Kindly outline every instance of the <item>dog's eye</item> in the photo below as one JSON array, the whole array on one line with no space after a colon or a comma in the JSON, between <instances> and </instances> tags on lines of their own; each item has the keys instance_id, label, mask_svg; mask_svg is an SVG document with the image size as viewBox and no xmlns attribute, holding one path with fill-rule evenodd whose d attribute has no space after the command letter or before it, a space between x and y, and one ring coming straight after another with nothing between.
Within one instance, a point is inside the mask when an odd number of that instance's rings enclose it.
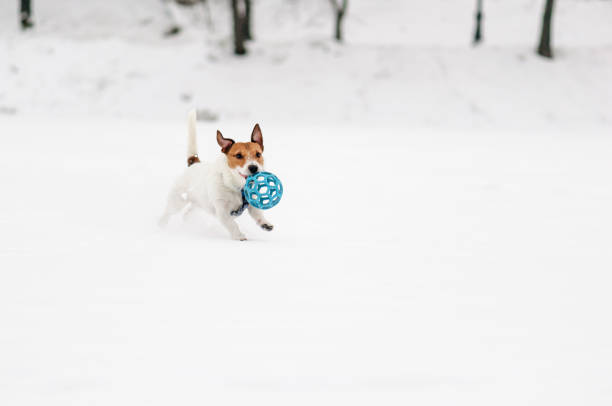
<instances>
[{"instance_id":1,"label":"dog's eye","mask_svg":"<svg viewBox=\"0 0 612 406\"><path fill-rule=\"evenodd\" d=\"M234 156L238 159L243 159L243 155L240 153L238 153Z\"/></svg>"},{"instance_id":2,"label":"dog's eye","mask_svg":"<svg viewBox=\"0 0 612 406\"><path fill-rule=\"evenodd\" d=\"M260 158L261 157L261 153L257 152L256 155L257 158Z\"/></svg>"}]
</instances>

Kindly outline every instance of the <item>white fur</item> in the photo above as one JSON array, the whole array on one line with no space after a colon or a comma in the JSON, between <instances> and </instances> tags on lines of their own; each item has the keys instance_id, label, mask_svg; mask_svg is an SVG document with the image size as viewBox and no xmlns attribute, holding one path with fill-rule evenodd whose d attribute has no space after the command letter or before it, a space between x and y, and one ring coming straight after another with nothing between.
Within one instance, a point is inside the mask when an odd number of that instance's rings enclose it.
<instances>
[{"instance_id":1,"label":"white fur","mask_svg":"<svg viewBox=\"0 0 612 406\"><path fill-rule=\"evenodd\" d=\"M187 158L197 155L197 145L196 132L197 112L194 108L188 112L188 129Z\"/></svg>"},{"instance_id":2,"label":"white fur","mask_svg":"<svg viewBox=\"0 0 612 406\"><path fill-rule=\"evenodd\" d=\"M248 173L248 165L256 163L260 171L264 169L256 162L248 162L241 167L233 169L228 166L227 156L223 155L211 163L197 163L187 168L177 180L169 193L166 210L159 221L160 226L165 226L171 217L189 206L188 211L194 208L200 208L217 217L230 234L231 238L238 240L247 240L240 230L231 212L241 207L242 203L241 189L244 187L245 181L244 175ZM196 139L196 120L195 111L191 111L188 116L188 157L192 156L197 154ZM273 227L265 218L262 211L249 205L248 212L259 226L269 231Z\"/></svg>"}]
</instances>

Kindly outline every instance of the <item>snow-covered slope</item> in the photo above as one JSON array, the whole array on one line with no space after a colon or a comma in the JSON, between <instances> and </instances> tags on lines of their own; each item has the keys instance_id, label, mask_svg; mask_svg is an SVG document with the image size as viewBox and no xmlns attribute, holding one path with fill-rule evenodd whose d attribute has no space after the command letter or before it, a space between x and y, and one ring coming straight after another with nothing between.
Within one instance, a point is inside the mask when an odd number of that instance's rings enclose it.
<instances>
[{"instance_id":1,"label":"snow-covered slope","mask_svg":"<svg viewBox=\"0 0 612 406\"><path fill-rule=\"evenodd\" d=\"M26 114L75 114L178 118L193 104L224 120L324 123L343 121L416 127L479 128L611 127L612 120L612 23L612 5L605 1L563 1L556 10L554 40L558 60L551 63L534 55L540 17L540 1L486 2L485 43L476 49L470 48L473 2L438 1L428 2L352 2L346 25L347 45L339 46L331 41L332 16L328 1L264 1L256 3L254 28L257 41L250 45L251 55L241 60L231 56L228 7L226 1L212 1L209 10L214 27L206 25L208 11L184 9L187 30L177 38L163 40L161 33L168 24L158 0L124 2L60 0L36 3L37 29L24 35L16 30L15 10L5 6L0 17L3 39L0 43L1 77L0 112Z\"/></svg>"}]
</instances>

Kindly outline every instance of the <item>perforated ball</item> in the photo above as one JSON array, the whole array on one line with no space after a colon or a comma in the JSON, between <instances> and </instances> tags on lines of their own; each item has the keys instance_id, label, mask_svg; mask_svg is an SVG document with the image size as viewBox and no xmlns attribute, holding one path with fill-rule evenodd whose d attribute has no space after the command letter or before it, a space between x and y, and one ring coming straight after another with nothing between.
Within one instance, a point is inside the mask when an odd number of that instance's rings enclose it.
<instances>
[{"instance_id":1,"label":"perforated ball","mask_svg":"<svg viewBox=\"0 0 612 406\"><path fill-rule=\"evenodd\" d=\"M259 209L268 209L279 203L283 193L283 187L281 181L274 175L268 172L259 172L246 178L246 183L244 187L244 195L248 203Z\"/></svg>"}]
</instances>

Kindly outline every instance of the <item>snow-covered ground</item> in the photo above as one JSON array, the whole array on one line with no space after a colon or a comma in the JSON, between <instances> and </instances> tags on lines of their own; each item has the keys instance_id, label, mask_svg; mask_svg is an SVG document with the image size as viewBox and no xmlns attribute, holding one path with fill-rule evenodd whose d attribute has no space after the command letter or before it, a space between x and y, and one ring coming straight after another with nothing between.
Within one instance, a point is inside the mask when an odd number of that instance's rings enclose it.
<instances>
[{"instance_id":1,"label":"snow-covered ground","mask_svg":"<svg viewBox=\"0 0 612 406\"><path fill-rule=\"evenodd\" d=\"M473 2L353 1L346 23L347 44L339 46L330 41L331 23L328 1L257 1L256 40L247 59L229 56L227 2L212 1L215 30L205 28L205 14L188 21L186 33L176 39L161 39L165 24L158 1L56 0L35 3L38 28L26 34L17 32L14 4L0 9L0 405L406 405L609 405L612 401L611 251L612 163L612 4L608 1L559 1L555 23L556 61L544 61L533 55L541 8L540 1L486 1L485 45L470 48ZM184 166L186 109L194 105L218 119L198 123L200 151L206 161L216 157L215 129L232 138L246 140L255 121L262 125L268 169L278 174L286 187L282 203L268 212L275 231L264 233L245 215L239 221L249 242L230 241L215 220L203 216L174 220L166 231L156 227L169 186Z\"/></svg>"},{"instance_id":2,"label":"snow-covered ground","mask_svg":"<svg viewBox=\"0 0 612 406\"><path fill-rule=\"evenodd\" d=\"M5 405L134 404L403 404L460 405L573 404L607 405L612 399L612 332L609 321L612 254L610 248L612 193L609 184L611 140L603 135L432 133L417 132L373 137L371 131L358 128L335 128L313 135L311 129L264 127L270 167L282 176L287 190L282 202L268 214L276 228L271 234L257 229L246 215L239 220L250 242L231 242L216 221L201 217L184 224L178 218L166 232L155 228L168 186L183 166L183 126L177 123L95 120L65 123L11 118L0 122L12 135L0 152L2 195L0 246L2 269L0 289L0 397ZM215 155L212 135L199 142L209 158ZM248 133L249 127L229 124L227 134ZM203 125L199 132L213 134L213 125Z\"/></svg>"}]
</instances>

